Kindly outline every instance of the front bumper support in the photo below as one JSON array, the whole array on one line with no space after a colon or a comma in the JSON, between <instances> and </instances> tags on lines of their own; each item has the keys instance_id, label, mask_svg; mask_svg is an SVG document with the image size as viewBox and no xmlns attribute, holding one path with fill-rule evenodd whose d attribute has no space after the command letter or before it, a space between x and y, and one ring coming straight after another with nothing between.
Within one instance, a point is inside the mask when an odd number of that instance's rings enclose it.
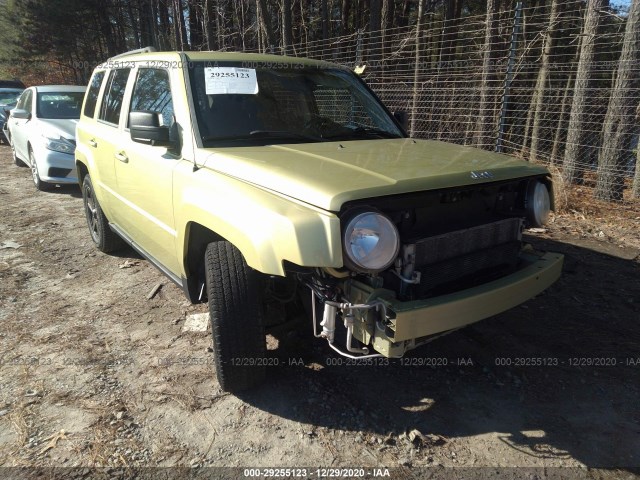
<instances>
[{"instance_id":1,"label":"front bumper support","mask_svg":"<svg viewBox=\"0 0 640 480\"><path fill-rule=\"evenodd\" d=\"M494 281L461 291L428 299L403 302L395 298L395 294L389 290L372 288L359 282L351 283L347 296L350 302L363 304L380 303L384 304L386 314L384 319L372 312L360 316L360 322L356 322L353 334L355 338L366 344L371 344L376 351L388 357L401 356L407 351L427 341L430 336L459 328L501 313L518 305L539 294L557 280L560 276L564 258L562 254L537 252L529 248L520 253L521 266L516 272Z\"/></svg>"}]
</instances>

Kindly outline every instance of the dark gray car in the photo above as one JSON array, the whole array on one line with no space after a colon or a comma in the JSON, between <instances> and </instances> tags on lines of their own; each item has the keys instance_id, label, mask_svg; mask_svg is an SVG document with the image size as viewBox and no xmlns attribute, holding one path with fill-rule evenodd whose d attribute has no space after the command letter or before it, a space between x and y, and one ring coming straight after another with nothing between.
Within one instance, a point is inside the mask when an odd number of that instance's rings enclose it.
<instances>
[{"instance_id":1,"label":"dark gray car","mask_svg":"<svg viewBox=\"0 0 640 480\"><path fill-rule=\"evenodd\" d=\"M0 81L0 141L4 143L9 143L8 135L8 131L6 127L6 121L9 115L9 110L15 107L19 96L20 96L24 89L19 87L5 87L1 86L7 82L5 81Z\"/></svg>"}]
</instances>

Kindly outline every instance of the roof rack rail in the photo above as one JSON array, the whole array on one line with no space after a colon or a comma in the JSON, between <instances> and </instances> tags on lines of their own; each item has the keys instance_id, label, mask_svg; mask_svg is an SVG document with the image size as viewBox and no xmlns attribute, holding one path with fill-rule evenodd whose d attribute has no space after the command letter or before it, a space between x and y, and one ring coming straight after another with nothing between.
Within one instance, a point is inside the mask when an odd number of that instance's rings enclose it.
<instances>
[{"instance_id":1,"label":"roof rack rail","mask_svg":"<svg viewBox=\"0 0 640 480\"><path fill-rule=\"evenodd\" d=\"M152 46L148 46L143 48L132 50L112 57L108 60L112 60L120 58L126 56L134 54L149 53L157 52L156 48Z\"/></svg>"}]
</instances>

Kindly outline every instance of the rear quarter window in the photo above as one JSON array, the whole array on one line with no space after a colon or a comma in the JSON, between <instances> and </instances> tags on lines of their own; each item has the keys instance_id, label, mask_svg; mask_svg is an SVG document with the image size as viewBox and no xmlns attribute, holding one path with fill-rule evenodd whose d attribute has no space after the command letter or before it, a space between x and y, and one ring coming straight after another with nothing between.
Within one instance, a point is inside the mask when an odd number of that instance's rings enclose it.
<instances>
[{"instance_id":1,"label":"rear quarter window","mask_svg":"<svg viewBox=\"0 0 640 480\"><path fill-rule=\"evenodd\" d=\"M85 100L84 104L83 115L92 118L94 117L96 108L97 101L101 85L105 76L105 71L98 71L93 77L87 91Z\"/></svg>"}]
</instances>

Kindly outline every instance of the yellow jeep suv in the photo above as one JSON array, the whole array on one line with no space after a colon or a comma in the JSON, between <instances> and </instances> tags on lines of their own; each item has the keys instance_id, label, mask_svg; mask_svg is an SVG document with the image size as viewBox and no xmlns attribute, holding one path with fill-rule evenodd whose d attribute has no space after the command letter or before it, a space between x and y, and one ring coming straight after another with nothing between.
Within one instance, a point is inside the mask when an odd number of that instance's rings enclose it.
<instances>
[{"instance_id":1,"label":"yellow jeep suv","mask_svg":"<svg viewBox=\"0 0 640 480\"><path fill-rule=\"evenodd\" d=\"M223 389L235 392L261 383L267 366L265 328L307 314L309 333L327 340L330 347L348 358L365 359L376 357L398 358L437 335L505 311L540 293L560 276L563 256L534 250L521 239L524 226L542 226L553 206L550 174L545 168L491 152L436 141L411 139L404 131L402 114L391 114L358 76L338 65L305 59L262 55L209 52L157 52L145 49L114 57L95 69L85 98L77 133L76 163L90 234L98 249L109 253L126 242L178 284L192 302L208 301L217 377Z\"/></svg>"}]
</instances>

